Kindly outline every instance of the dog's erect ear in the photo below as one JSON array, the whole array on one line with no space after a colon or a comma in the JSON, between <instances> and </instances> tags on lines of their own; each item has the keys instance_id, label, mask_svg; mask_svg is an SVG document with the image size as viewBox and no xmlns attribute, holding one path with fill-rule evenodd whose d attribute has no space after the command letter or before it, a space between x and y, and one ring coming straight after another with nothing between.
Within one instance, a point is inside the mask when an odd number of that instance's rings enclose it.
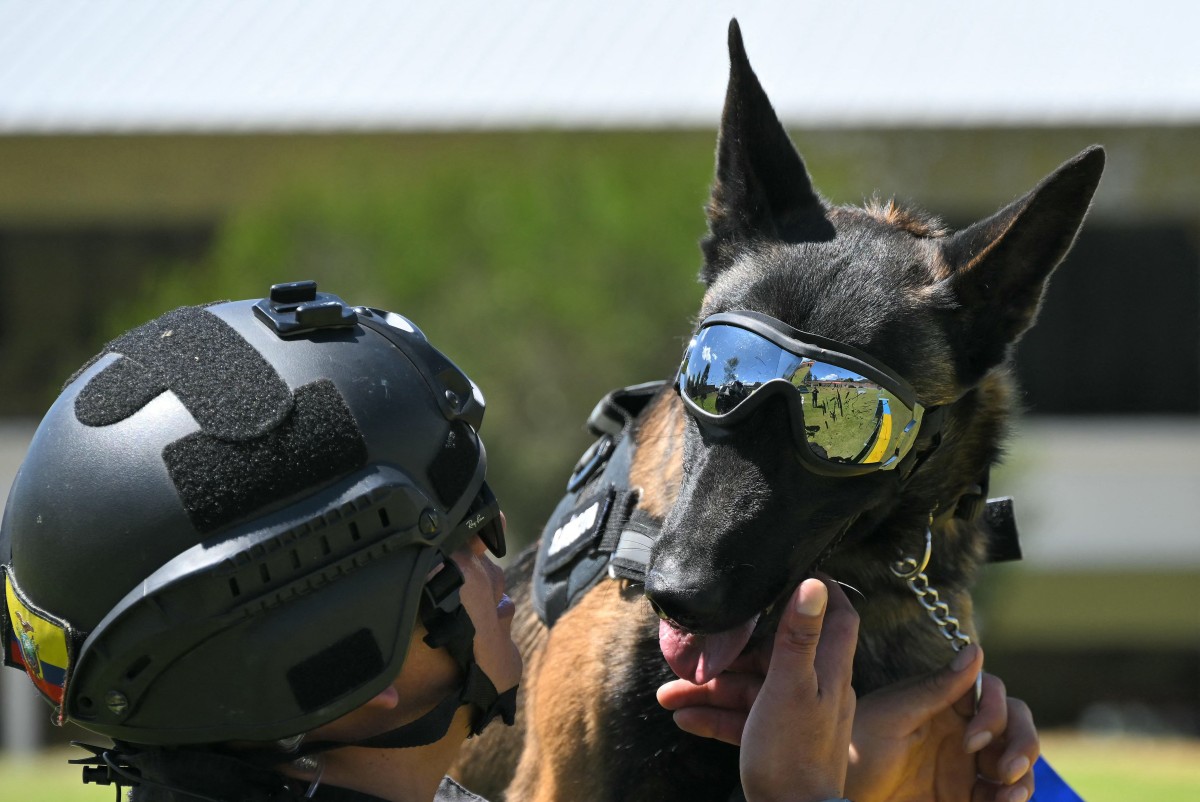
<instances>
[{"instance_id":1,"label":"dog's erect ear","mask_svg":"<svg viewBox=\"0 0 1200 802\"><path fill-rule=\"evenodd\" d=\"M1092 146L1063 164L1028 193L990 217L946 239L941 246L942 260L953 273L948 279L960 304L959 321L962 349L959 355L959 377L968 384L978 381L986 371L1005 360L1009 349L1034 322L1049 275L1071 248L1101 177L1106 155L1102 147Z\"/></svg>"},{"instance_id":2,"label":"dog's erect ear","mask_svg":"<svg viewBox=\"0 0 1200 802\"><path fill-rule=\"evenodd\" d=\"M718 141L715 179L708 208L709 233L702 243L705 260L700 279L709 284L731 262L739 244L753 239L768 238L792 242L826 240L833 237L833 228L825 216L825 206L815 192L805 166L776 115L747 58L737 20L732 20L729 27L730 74Z\"/></svg>"}]
</instances>

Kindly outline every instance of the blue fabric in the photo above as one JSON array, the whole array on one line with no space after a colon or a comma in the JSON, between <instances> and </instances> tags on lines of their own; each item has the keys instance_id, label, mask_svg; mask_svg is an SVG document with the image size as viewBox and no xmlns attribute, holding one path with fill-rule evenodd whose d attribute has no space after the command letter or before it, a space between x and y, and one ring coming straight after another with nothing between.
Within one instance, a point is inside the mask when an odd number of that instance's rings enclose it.
<instances>
[{"instance_id":1,"label":"blue fabric","mask_svg":"<svg viewBox=\"0 0 1200 802\"><path fill-rule=\"evenodd\" d=\"M1035 791L1029 802L1084 802L1082 798L1064 781L1043 757L1039 757L1033 767Z\"/></svg>"}]
</instances>

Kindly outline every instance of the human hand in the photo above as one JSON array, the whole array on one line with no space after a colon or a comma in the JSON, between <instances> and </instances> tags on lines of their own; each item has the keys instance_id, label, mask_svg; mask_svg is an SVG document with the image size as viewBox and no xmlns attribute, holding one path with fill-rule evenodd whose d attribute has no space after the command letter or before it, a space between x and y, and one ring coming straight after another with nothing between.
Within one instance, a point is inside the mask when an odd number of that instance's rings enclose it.
<instances>
[{"instance_id":1,"label":"human hand","mask_svg":"<svg viewBox=\"0 0 1200 802\"><path fill-rule=\"evenodd\" d=\"M970 800L974 802L1024 802L1033 792L1032 764L1040 751L1031 713L1021 700L1007 698L1004 685L997 677L985 674L978 713L975 709L974 681L983 664L983 653L976 644L961 650L949 666L929 674L891 685L860 698L854 726L845 794L857 802L918 802Z\"/></svg>"},{"instance_id":2,"label":"human hand","mask_svg":"<svg viewBox=\"0 0 1200 802\"><path fill-rule=\"evenodd\" d=\"M675 722L684 731L741 745L740 764L743 789L748 800L822 800L841 797L849 751L849 736L855 709L855 696L850 684L859 618L837 584L809 578L791 596L772 643L740 659L726 672L700 687L679 679L660 687L657 700L675 713Z\"/></svg>"}]
</instances>

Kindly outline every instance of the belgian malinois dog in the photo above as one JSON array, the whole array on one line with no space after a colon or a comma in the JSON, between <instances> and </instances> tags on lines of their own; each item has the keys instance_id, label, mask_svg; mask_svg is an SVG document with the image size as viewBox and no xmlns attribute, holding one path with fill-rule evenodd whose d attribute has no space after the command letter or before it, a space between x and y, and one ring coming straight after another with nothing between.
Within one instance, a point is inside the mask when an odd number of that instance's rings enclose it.
<instances>
[{"instance_id":1,"label":"belgian malinois dog","mask_svg":"<svg viewBox=\"0 0 1200 802\"><path fill-rule=\"evenodd\" d=\"M490 732L473 742L458 770L469 788L514 800L724 800L738 789L736 749L679 732L654 693L674 673L700 683L723 670L750 643L775 629L772 608L817 567L862 592L854 600L862 621L853 682L860 693L942 666L951 657L950 644L893 568L903 556L919 563L929 541L926 575L966 635L972 635L970 586L989 549L990 529L961 508L998 457L1017 398L1010 363L1014 344L1034 322L1048 278L1071 247L1101 176L1105 153L1093 146L1063 164L1031 191L981 222L951 234L935 218L882 201L859 207L831 206L814 191L809 175L752 71L735 21L729 31L731 71L721 123L700 278L707 288L682 369L642 411L630 432L636 443L629 483L640 490L638 509L662 525L647 562L644 585L602 579L549 629L535 615L528 595L534 555L527 552L508 573L519 611L513 630L526 659L521 726Z\"/></svg>"}]
</instances>

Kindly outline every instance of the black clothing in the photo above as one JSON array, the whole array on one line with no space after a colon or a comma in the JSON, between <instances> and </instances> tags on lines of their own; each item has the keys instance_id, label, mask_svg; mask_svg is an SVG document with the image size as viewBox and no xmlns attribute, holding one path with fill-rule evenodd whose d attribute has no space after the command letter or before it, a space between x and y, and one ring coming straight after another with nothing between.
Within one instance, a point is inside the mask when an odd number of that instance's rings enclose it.
<instances>
[{"instance_id":1,"label":"black clothing","mask_svg":"<svg viewBox=\"0 0 1200 802\"><path fill-rule=\"evenodd\" d=\"M311 797L306 796L310 781L283 776L269 766L257 766L228 753L201 749L153 749L141 751L132 749L121 753L122 763L132 775L142 778L142 783L130 788L128 802L203 802L208 799L223 802L302 802L309 799L319 802L387 802L379 797L353 790L324 784L318 785ZM449 777L444 777L432 802L488 802L481 797L467 790Z\"/></svg>"},{"instance_id":2,"label":"black clothing","mask_svg":"<svg viewBox=\"0 0 1200 802\"><path fill-rule=\"evenodd\" d=\"M346 789L329 786L320 786L312 798L318 802L384 802L377 797ZM449 777L444 777L434 798L434 802L486 802L488 801L469 791Z\"/></svg>"}]
</instances>

